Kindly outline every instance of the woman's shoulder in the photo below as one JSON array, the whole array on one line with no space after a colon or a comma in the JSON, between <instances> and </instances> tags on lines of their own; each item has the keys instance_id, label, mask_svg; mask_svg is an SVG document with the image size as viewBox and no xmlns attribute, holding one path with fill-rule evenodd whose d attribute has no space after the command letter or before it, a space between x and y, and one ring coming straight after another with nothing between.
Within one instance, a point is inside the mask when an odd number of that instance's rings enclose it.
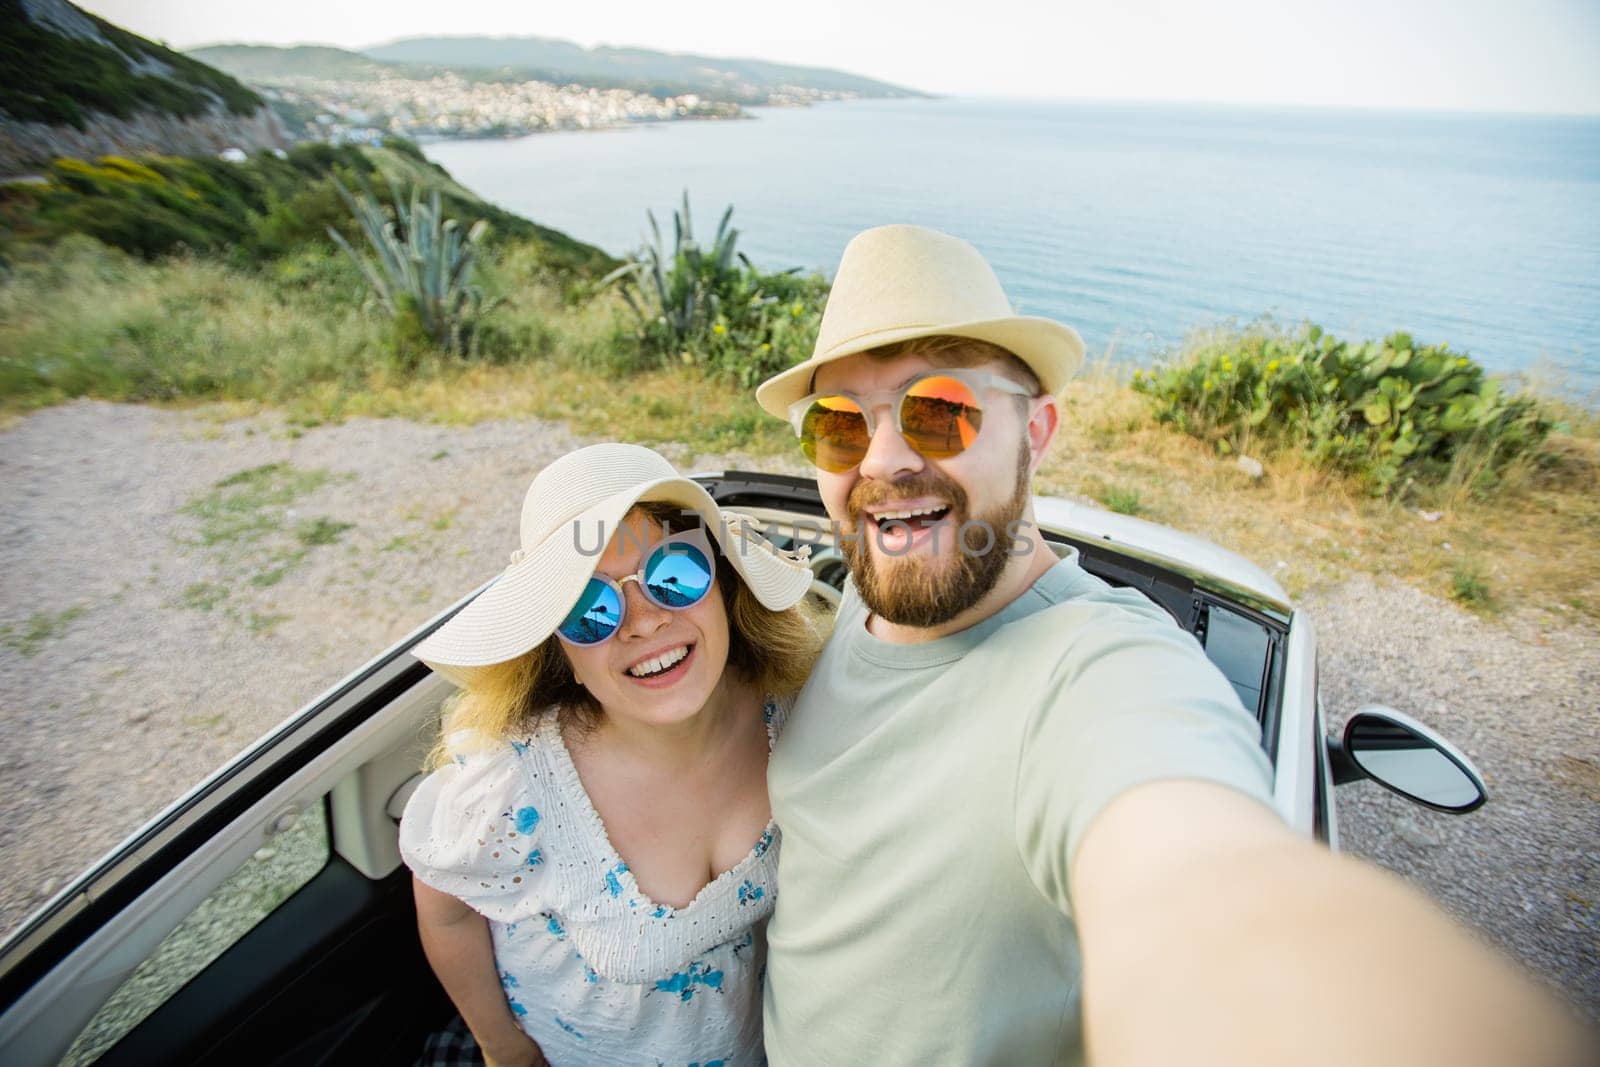
<instances>
[{"instance_id":1,"label":"woman's shoulder","mask_svg":"<svg viewBox=\"0 0 1600 1067\"><path fill-rule=\"evenodd\" d=\"M428 775L409 799L401 820L399 842L403 859L424 882L462 900L492 918L513 919L514 901L542 881L548 857L548 811L552 802L550 775L543 772L544 729L536 728L525 736L491 740L454 734L445 738L449 761Z\"/></svg>"}]
</instances>

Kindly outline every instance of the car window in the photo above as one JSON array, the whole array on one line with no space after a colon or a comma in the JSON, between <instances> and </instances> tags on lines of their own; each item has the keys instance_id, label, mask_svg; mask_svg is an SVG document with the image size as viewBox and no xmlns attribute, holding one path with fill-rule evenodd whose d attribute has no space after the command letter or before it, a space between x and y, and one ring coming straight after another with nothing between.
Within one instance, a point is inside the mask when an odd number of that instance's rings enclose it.
<instances>
[{"instance_id":1,"label":"car window","mask_svg":"<svg viewBox=\"0 0 1600 1067\"><path fill-rule=\"evenodd\" d=\"M330 854L325 805L319 802L300 816L291 826L275 835L178 925L105 1003L71 1046L61 1063L74 1066L93 1062L305 884L326 865Z\"/></svg>"}]
</instances>

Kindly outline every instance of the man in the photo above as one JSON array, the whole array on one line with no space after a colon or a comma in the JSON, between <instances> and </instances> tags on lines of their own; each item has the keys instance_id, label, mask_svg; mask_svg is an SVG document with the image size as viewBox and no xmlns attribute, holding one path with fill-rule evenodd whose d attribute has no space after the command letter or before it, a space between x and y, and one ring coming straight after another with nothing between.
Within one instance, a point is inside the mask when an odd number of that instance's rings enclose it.
<instances>
[{"instance_id":1,"label":"man","mask_svg":"<svg viewBox=\"0 0 1600 1067\"><path fill-rule=\"evenodd\" d=\"M1082 341L1065 325L1015 315L991 270L971 245L920 227L886 226L859 234L843 253L813 358L761 385L758 402L796 426L852 574L833 637L774 750L768 774L774 816L783 834L777 910L770 927L765 1027L772 1064L1076 1063L1117 1064L1556 1063L1580 1055L1578 1030L1552 1005L1395 879L1296 837L1276 816L1257 726L1195 641L1139 593L1112 589L1049 549L1034 524L1029 482L1062 417L1055 397L1082 360Z\"/></svg>"}]
</instances>

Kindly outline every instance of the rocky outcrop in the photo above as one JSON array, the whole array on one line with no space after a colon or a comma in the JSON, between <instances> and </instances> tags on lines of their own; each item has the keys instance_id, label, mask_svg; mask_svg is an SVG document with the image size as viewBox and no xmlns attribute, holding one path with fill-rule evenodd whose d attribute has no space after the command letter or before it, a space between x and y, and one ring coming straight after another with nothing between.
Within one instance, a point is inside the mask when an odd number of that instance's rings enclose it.
<instances>
[{"instance_id":1,"label":"rocky outcrop","mask_svg":"<svg viewBox=\"0 0 1600 1067\"><path fill-rule=\"evenodd\" d=\"M130 155L149 152L176 155L211 155L232 147L248 152L288 147L293 141L278 117L265 106L246 116L235 115L219 105L203 116L191 118L149 112L137 113L126 119L100 114L86 123L84 129L19 121L0 113L0 176L24 173L60 156L90 159L103 155Z\"/></svg>"},{"instance_id":2,"label":"rocky outcrop","mask_svg":"<svg viewBox=\"0 0 1600 1067\"><path fill-rule=\"evenodd\" d=\"M34 170L56 158L141 154L206 155L233 148L247 152L286 147L293 138L257 94L220 71L140 37L61 0L0 0L0 35L5 41L5 80L0 82L0 177Z\"/></svg>"}]
</instances>

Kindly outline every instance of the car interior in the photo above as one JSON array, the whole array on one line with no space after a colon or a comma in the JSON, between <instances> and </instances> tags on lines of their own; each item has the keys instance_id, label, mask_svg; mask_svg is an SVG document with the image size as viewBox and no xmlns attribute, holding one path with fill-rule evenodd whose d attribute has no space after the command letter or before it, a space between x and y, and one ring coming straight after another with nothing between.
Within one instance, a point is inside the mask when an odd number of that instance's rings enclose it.
<instances>
[{"instance_id":1,"label":"car interior","mask_svg":"<svg viewBox=\"0 0 1600 1067\"><path fill-rule=\"evenodd\" d=\"M436 733L440 708L453 689L409 655L408 649L472 598L467 597L286 721L125 843L28 921L0 951L0 1062L129 1065L159 1063L410 1064L454 1011L421 954L408 875L397 848L398 821ZM1059 551L1076 546L1085 568L1114 584L1138 587L1193 633L1263 724L1264 746L1273 754L1288 621L1241 604L1117 546L1062 536ZM753 516L780 548L807 540L793 523L820 515L813 482L762 475L718 475L701 478L718 502ZM819 600L835 603L846 573L835 549L818 542L810 558Z\"/></svg>"}]
</instances>

